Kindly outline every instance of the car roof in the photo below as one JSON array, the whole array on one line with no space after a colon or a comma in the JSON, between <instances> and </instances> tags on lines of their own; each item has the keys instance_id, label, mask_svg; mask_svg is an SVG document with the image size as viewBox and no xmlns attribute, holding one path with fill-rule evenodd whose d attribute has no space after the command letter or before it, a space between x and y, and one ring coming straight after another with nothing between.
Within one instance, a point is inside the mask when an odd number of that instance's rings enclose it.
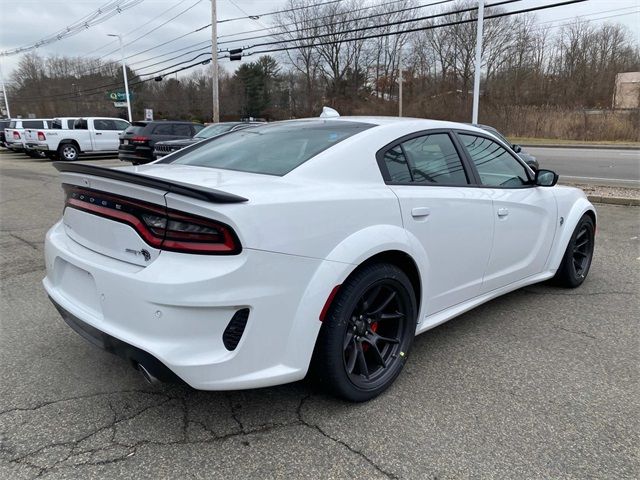
<instances>
[{"instance_id":1,"label":"car roof","mask_svg":"<svg viewBox=\"0 0 640 480\"><path fill-rule=\"evenodd\" d=\"M416 131L438 129L458 129L481 133L485 133L486 131L473 125L459 122L436 120L420 118L408 117L376 116L340 116L338 117L313 117L304 119L290 120L286 122L315 121L356 122L365 123L381 127L389 127L401 125Z\"/></svg>"}]
</instances>

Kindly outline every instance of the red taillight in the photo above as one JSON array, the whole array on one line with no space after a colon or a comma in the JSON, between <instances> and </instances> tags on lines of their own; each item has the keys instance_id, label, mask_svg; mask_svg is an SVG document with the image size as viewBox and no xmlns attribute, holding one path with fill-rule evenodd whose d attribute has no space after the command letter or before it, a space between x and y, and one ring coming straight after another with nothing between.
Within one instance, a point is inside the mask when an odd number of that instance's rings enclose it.
<instances>
[{"instance_id":1,"label":"red taillight","mask_svg":"<svg viewBox=\"0 0 640 480\"><path fill-rule=\"evenodd\" d=\"M149 137L141 136L135 136L131 138L131 142L134 143L145 143L149 141L150 139Z\"/></svg>"},{"instance_id":2,"label":"red taillight","mask_svg":"<svg viewBox=\"0 0 640 480\"><path fill-rule=\"evenodd\" d=\"M45 141L46 139L46 137L44 133L42 132L37 132L37 137L39 141Z\"/></svg>"},{"instance_id":3,"label":"red taillight","mask_svg":"<svg viewBox=\"0 0 640 480\"><path fill-rule=\"evenodd\" d=\"M209 219L169 209L165 207L107 193L65 184L63 187L66 193L66 207L70 207L126 224L134 228L144 241L155 248L185 253L230 255L240 253L241 246L234 231L228 225Z\"/></svg>"},{"instance_id":4,"label":"red taillight","mask_svg":"<svg viewBox=\"0 0 640 480\"><path fill-rule=\"evenodd\" d=\"M15 131L13 131L13 138L17 140L19 140L21 137L19 132Z\"/></svg>"}]
</instances>

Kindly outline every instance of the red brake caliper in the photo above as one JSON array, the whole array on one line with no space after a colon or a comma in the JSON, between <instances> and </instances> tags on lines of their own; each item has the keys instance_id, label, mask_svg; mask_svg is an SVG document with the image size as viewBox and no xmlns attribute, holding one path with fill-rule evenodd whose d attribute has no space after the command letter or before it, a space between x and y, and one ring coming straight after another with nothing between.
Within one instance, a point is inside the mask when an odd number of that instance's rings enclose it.
<instances>
[{"instance_id":1,"label":"red brake caliper","mask_svg":"<svg viewBox=\"0 0 640 480\"><path fill-rule=\"evenodd\" d=\"M375 322L371 324L370 327L373 332L376 332L378 327L378 323L376 322ZM368 350L369 346L369 344L367 343L363 343L362 347L365 352Z\"/></svg>"}]
</instances>

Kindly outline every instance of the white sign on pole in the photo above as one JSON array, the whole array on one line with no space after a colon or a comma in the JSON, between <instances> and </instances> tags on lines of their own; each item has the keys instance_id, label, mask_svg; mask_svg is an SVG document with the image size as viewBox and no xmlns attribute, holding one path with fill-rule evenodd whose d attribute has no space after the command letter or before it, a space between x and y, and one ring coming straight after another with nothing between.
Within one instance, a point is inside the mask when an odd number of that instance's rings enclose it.
<instances>
[{"instance_id":1,"label":"white sign on pole","mask_svg":"<svg viewBox=\"0 0 640 480\"><path fill-rule=\"evenodd\" d=\"M145 108L144 111L144 117L146 121L153 121L153 109L149 109Z\"/></svg>"},{"instance_id":2,"label":"white sign on pole","mask_svg":"<svg viewBox=\"0 0 640 480\"><path fill-rule=\"evenodd\" d=\"M127 106L127 102L125 101L123 102L113 102L114 107L119 108L126 108Z\"/></svg>"}]
</instances>

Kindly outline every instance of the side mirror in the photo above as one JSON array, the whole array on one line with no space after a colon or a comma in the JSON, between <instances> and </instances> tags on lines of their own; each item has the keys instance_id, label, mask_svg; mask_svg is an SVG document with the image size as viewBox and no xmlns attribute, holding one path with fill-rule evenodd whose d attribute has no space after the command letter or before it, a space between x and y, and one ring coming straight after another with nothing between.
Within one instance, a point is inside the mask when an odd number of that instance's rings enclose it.
<instances>
[{"instance_id":1,"label":"side mirror","mask_svg":"<svg viewBox=\"0 0 640 480\"><path fill-rule=\"evenodd\" d=\"M515 153L520 153L522 150L521 146L513 144L512 148Z\"/></svg>"},{"instance_id":2,"label":"side mirror","mask_svg":"<svg viewBox=\"0 0 640 480\"><path fill-rule=\"evenodd\" d=\"M557 182L559 177L556 173L550 170L542 169L536 171L535 179L534 182L536 186L550 187L555 186Z\"/></svg>"}]
</instances>

